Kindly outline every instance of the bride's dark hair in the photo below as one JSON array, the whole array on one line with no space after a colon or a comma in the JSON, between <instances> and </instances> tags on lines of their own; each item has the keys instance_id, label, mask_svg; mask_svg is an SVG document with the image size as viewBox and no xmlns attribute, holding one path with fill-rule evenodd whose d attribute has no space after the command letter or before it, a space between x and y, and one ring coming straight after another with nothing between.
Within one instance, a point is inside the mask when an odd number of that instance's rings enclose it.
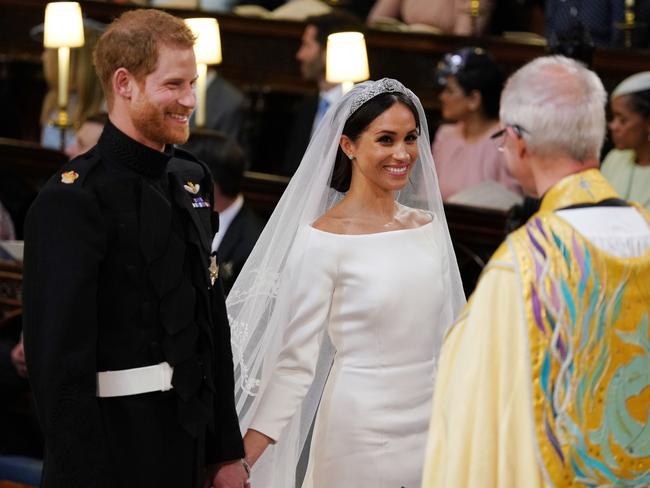
<instances>
[{"instance_id":1,"label":"bride's dark hair","mask_svg":"<svg viewBox=\"0 0 650 488\"><path fill-rule=\"evenodd\" d=\"M359 107L356 111L352 113L346 121L342 133L355 142L359 137L376 118L396 103L401 103L407 107L412 112L419 132L420 126L420 121L417 109L408 96L400 92L384 92L372 98ZM352 173L352 166L350 160L339 146L334 167L330 185L332 188L340 192L347 192L350 186Z\"/></svg>"}]
</instances>

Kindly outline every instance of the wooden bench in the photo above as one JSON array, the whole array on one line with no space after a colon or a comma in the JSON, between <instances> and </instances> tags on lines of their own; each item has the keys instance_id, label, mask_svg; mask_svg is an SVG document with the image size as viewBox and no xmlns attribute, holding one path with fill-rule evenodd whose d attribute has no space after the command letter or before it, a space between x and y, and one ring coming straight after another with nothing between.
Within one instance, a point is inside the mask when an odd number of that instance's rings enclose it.
<instances>
[{"instance_id":1,"label":"wooden bench","mask_svg":"<svg viewBox=\"0 0 650 488\"><path fill-rule=\"evenodd\" d=\"M7 325L17 319L22 313L22 282L23 278L22 267L22 263L11 261L0 260L0 328Z\"/></svg>"}]
</instances>

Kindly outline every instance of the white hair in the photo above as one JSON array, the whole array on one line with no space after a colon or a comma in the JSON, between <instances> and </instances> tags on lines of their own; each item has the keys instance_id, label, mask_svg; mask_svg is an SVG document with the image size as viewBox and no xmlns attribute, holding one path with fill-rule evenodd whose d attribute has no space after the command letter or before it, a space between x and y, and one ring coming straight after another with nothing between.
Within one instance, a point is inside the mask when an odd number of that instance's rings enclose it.
<instances>
[{"instance_id":1,"label":"white hair","mask_svg":"<svg viewBox=\"0 0 650 488\"><path fill-rule=\"evenodd\" d=\"M523 135L531 152L543 157L549 157L565 155L580 161L598 158L606 131L606 120L605 109L607 95L602 83L598 76L578 62L563 56L548 56L535 59L516 71L508 80L502 93L500 109L500 118L503 125L517 125L524 129Z\"/></svg>"}]
</instances>

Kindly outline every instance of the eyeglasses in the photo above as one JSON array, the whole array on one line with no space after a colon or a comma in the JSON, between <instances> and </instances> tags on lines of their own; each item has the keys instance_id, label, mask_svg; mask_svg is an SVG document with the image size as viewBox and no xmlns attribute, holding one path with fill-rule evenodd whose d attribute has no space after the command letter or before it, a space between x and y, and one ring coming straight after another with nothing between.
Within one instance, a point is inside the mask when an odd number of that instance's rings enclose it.
<instances>
[{"instance_id":1,"label":"eyeglasses","mask_svg":"<svg viewBox=\"0 0 650 488\"><path fill-rule=\"evenodd\" d=\"M512 129L518 138L523 138L525 133L528 134L529 132L518 124L507 124L504 128L496 132L490 136L490 139L495 141L495 145L496 144L499 151L503 152L504 150L505 138L507 134L508 128Z\"/></svg>"}]
</instances>

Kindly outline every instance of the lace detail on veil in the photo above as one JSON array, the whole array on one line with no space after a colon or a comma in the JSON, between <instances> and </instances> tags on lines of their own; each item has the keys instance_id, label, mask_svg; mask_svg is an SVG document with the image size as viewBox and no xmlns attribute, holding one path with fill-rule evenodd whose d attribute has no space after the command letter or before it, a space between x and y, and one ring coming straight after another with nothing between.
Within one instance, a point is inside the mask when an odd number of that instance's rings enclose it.
<instances>
[{"instance_id":1,"label":"lace detail on veil","mask_svg":"<svg viewBox=\"0 0 650 488\"><path fill-rule=\"evenodd\" d=\"M231 343L234 363L237 367L236 376L240 377L240 382L241 393L253 397L258 394L261 381L258 374L251 374L254 366L247 361L247 357L254 357L247 349L251 344L254 333L259 331L256 326L260 319L253 320L245 314L228 314L228 318L231 330ZM268 306L262 313L269 318L272 311L272 304L277 299L280 283L280 273L267 270L252 270L246 281L247 286L234 287L228 298L229 310L244 306L248 302L260 298L268 302Z\"/></svg>"},{"instance_id":2,"label":"lace detail on veil","mask_svg":"<svg viewBox=\"0 0 650 488\"><path fill-rule=\"evenodd\" d=\"M258 271L254 269L251 273L249 287L245 289L239 287L232 292L228 297L228 302L230 305L243 304L247 300L260 295L269 296L276 299L278 293L280 280L280 273L264 270ZM233 328L232 323L230 328Z\"/></svg>"}]
</instances>

